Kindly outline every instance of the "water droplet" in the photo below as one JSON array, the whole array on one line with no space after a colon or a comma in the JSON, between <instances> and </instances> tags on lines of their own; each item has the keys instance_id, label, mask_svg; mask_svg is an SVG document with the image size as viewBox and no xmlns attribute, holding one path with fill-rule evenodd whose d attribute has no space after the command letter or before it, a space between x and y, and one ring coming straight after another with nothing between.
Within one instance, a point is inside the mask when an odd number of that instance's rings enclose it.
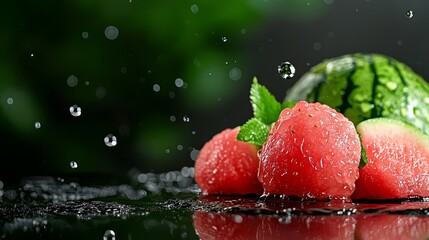
<instances>
[{"instance_id":1,"label":"water droplet","mask_svg":"<svg viewBox=\"0 0 429 240\"><path fill-rule=\"evenodd\" d=\"M32 53L31 52L30 57L34 57L34 54Z\"/></svg>"},{"instance_id":2,"label":"water droplet","mask_svg":"<svg viewBox=\"0 0 429 240\"><path fill-rule=\"evenodd\" d=\"M167 148L165 151L165 153L169 154L170 153L170 149Z\"/></svg>"},{"instance_id":3,"label":"water droplet","mask_svg":"<svg viewBox=\"0 0 429 240\"><path fill-rule=\"evenodd\" d=\"M78 105L74 105L70 107L69 110L72 116L77 117L79 117L81 114L81 109Z\"/></svg>"},{"instance_id":4,"label":"water droplet","mask_svg":"<svg viewBox=\"0 0 429 240\"><path fill-rule=\"evenodd\" d=\"M196 131L194 131L190 132L194 135L196 134Z\"/></svg>"},{"instance_id":5,"label":"water droplet","mask_svg":"<svg viewBox=\"0 0 429 240\"><path fill-rule=\"evenodd\" d=\"M41 127L41 123L39 122L35 122L35 128L38 129Z\"/></svg>"},{"instance_id":6,"label":"water droplet","mask_svg":"<svg viewBox=\"0 0 429 240\"><path fill-rule=\"evenodd\" d=\"M313 44L313 48L315 51L319 51L321 49L322 45L320 42L316 42Z\"/></svg>"},{"instance_id":7,"label":"water droplet","mask_svg":"<svg viewBox=\"0 0 429 240\"><path fill-rule=\"evenodd\" d=\"M99 87L96 89L96 93L95 93L97 98L100 99L104 98L107 92L105 88L103 87Z\"/></svg>"},{"instance_id":8,"label":"water droplet","mask_svg":"<svg viewBox=\"0 0 429 240\"><path fill-rule=\"evenodd\" d=\"M103 236L103 240L113 240L117 239L115 237L115 232L112 230L106 230Z\"/></svg>"},{"instance_id":9,"label":"water droplet","mask_svg":"<svg viewBox=\"0 0 429 240\"><path fill-rule=\"evenodd\" d=\"M199 8L196 4L192 4L194 5L191 5L191 12L195 14L198 13L199 9Z\"/></svg>"},{"instance_id":10,"label":"water droplet","mask_svg":"<svg viewBox=\"0 0 429 240\"><path fill-rule=\"evenodd\" d=\"M186 122L190 122L190 118L189 117L185 115L183 118L183 121Z\"/></svg>"},{"instance_id":11,"label":"water droplet","mask_svg":"<svg viewBox=\"0 0 429 240\"><path fill-rule=\"evenodd\" d=\"M177 145L177 150L182 151L183 150L183 146L181 145Z\"/></svg>"},{"instance_id":12,"label":"water droplet","mask_svg":"<svg viewBox=\"0 0 429 240\"><path fill-rule=\"evenodd\" d=\"M200 152L199 150L195 149L193 149L190 153L190 155L191 159L195 161L197 158Z\"/></svg>"},{"instance_id":13,"label":"water droplet","mask_svg":"<svg viewBox=\"0 0 429 240\"><path fill-rule=\"evenodd\" d=\"M413 11L409 10L406 12L406 16L409 18L412 18L413 16Z\"/></svg>"},{"instance_id":14,"label":"water droplet","mask_svg":"<svg viewBox=\"0 0 429 240\"><path fill-rule=\"evenodd\" d=\"M87 39L89 37L89 33L85 31L86 32L82 32L82 38Z\"/></svg>"},{"instance_id":15,"label":"water droplet","mask_svg":"<svg viewBox=\"0 0 429 240\"><path fill-rule=\"evenodd\" d=\"M78 78L74 75L70 75L69 77L68 75L67 82L68 86L73 87L77 86L78 82Z\"/></svg>"},{"instance_id":16,"label":"water droplet","mask_svg":"<svg viewBox=\"0 0 429 240\"><path fill-rule=\"evenodd\" d=\"M397 87L397 83L395 82L390 81L385 84L387 88L391 91L395 90Z\"/></svg>"},{"instance_id":17,"label":"water droplet","mask_svg":"<svg viewBox=\"0 0 429 240\"><path fill-rule=\"evenodd\" d=\"M7 104L11 105L12 104L14 103L14 99L9 97L7 100Z\"/></svg>"},{"instance_id":18,"label":"water droplet","mask_svg":"<svg viewBox=\"0 0 429 240\"><path fill-rule=\"evenodd\" d=\"M114 26L110 26L106 27L105 31L105 35L107 39L112 40L116 39L118 36L119 32L118 28L117 28Z\"/></svg>"},{"instance_id":19,"label":"water droplet","mask_svg":"<svg viewBox=\"0 0 429 240\"><path fill-rule=\"evenodd\" d=\"M225 37L222 37L222 41L225 42L229 41L228 40L227 37L223 36Z\"/></svg>"},{"instance_id":20,"label":"water droplet","mask_svg":"<svg viewBox=\"0 0 429 240\"><path fill-rule=\"evenodd\" d=\"M109 147L113 147L117 145L117 140L116 136L112 135L113 134L108 134L104 139L104 141L105 145Z\"/></svg>"},{"instance_id":21,"label":"water droplet","mask_svg":"<svg viewBox=\"0 0 429 240\"><path fill-rule=\"evenodd\" d=\"M155 92L159 92L160 90L160 85L159 84L155 84L153 85L153 89Z\"/></svg>"},{"instance_id":22,"label":"water droplet","mask_svg":"<svg viewBox=\"0 0 429 240\"><path fill-rule=\"evenodd\" d=\"M89 81L86 81L85 84L86 85L88 86L90 84Z\"/></svg>"},{"instance_id":23,"label":"water droplet","mask_svg":"<svg viewBox=\"0 0 429 240\"><path fill-rule=\"evenodd\" d=\"M179 88L183 86L184 82L181 78L177 78L175 81L176 88L177 87Z\"/></svg>"},{"instance_id":24,"label":"water droplet","mask_svg":"<svg viewBox=\"0 0 429 240\"><path fill-rule=\"evenodd\" d=\"M281 76L281 77L285 79L289 79L293 77L295 73L295 67L289 62L282 62L278 67L278 72Z\"/></svg>"},{"instance_id":25,"label":"water droplet","mask_svg":"<svg viewBox=\"0 0 429 240\"><path fill-rule=\"evenodd\" d=\"M174 116L170 116L170 120L171 122L175 122L176 121L176 117Z\"/></svg>"},{"instance_id":26,"label":"water droplet","mask_svg":"<svg viewBox=\"0 0 429 240\"><path fill-rule=\"evenodd\" d=\"M240 80L242 76L242 72L240 68L236 67L235 67L231 69L229 73L229 76L231 80L236 81Z\"/></svg>"},{"instance_id":27,"label":"water droplet","mask_svg":"<svg viewBox=\"0 0 429 240\"><path fill-rule=\"evenodd\" d=\"M397 46L399 46L399 47L403 45L403 41L402 40L398 40L397 42Z\"/></svg>"},{"instance_id":28,"label":"water droplet","mask_svg":"<svg viewBox=\"0 0 429 240\"><path fill-rule=\"evenodd\" d=\"M78 166L77 162L73 161L70 162L70 166L72 169L76 169Z\"/></svg>"}]
</instances>

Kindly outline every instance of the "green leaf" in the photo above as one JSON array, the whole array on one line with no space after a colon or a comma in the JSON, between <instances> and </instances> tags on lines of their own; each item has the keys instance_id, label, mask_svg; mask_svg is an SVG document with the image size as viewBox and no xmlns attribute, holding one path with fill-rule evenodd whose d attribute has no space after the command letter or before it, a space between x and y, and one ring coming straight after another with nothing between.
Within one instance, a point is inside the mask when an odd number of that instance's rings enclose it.
<instances>
[{"instance_id":1,"label":"green leaf","mask_svg":"<svg viewBox=\"0 0 429 240\"><path fill-rule=\"evenodd\" d=\"M237 140L251 143L260 146L262 146L266 140L268 136L270 129L269 125L264 124L263 122L256 118L253 118L248 121L242 126L241 125L240 130L237 136Z\"/></svg>"},{"instance_id":2,"label":"green leaf","mask_svg":"<svg viewBox=\"0 0 429 240\"><path fill-rule=\"evenodd\" d=\"M283 109L288 108L293 108L295 106L296 102L294 101L286 101L282 103L282 107Z\"/></svg>"},{"instance_id":3,"label":"green leaf","mask_svg":"<svg viewBox=\"0 0 429 240\"><path fill-rule=\"evenodd\" d=\"M363 168L364 167L368 164L368 160L366 150L363 145L362 142L360 135L359 136L361 144L361 157L359 165L359 169Z\"/></svg>"},{"instance_id":4,"label":"green leaf","mask_svg":"<svg viewBox=\"0 0 429 240\"><path fill-rule=\"evenodd\" d=\"M263 124L269 125L277 120L279 115L282 110L282 106L268 90L265 86L258 84L256 77L254 77L250 92L250 98L253 109L254 117L260 120Z\"/></svg>"}]
</instances>

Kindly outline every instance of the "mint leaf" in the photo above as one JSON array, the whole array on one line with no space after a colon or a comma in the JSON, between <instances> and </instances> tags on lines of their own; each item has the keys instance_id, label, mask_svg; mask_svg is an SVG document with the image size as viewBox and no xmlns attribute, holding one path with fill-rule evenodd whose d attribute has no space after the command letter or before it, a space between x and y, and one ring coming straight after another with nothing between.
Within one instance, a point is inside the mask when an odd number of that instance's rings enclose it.
<instances>
[{"instance_id":1,"label":"mint leaf","mask_svg":"<svg viewBox=\"0 0 429 240\"><path fill-rule=\"evenodd\" d=\"M250 98L253 110L254 117L260 120L263 124L269 125L277 120L279 115L282 110L282 106L268 90L265 86L258 84L256 77L254 77L250 92Z\"/></svg>"},{"instance_id":2,"label":"mint leaf","mask_svg":"<svg viewBox=\"0 0 429 240\"><path fill-rule=\"evenodd\" d=\"M248 121L242 126L241 125L240 130L237 136L237 140L251 143L260 146L262 146L264 142L265 142L268 136L270 130L269 126L263 123L263 122L256 118L253 118Z\"/></svg>"},{"instance_id":3,"label":"mint leaf","mask_svg":"<svg viewBox=\"0 0 429 240\"><path fill-rule=\"evenodd\" d=\"M368 160L366 150L363 145L362 142L362 140L359 134L359 138L361 143L361 157L359 165L359 169L363 168L364 167L368 164Z\"/></svg>"},{"instance_id":4,"label":"mint leaf","mask_svg":"<svg viewBox=\"0 0 429 240\"><path fill-rule=\"evenodd\" d=\"M295 106L296 102L292 101L286 101L282 103L282 107L283 109L288 108L293 108Z\"/></svg>"}]
</instances>

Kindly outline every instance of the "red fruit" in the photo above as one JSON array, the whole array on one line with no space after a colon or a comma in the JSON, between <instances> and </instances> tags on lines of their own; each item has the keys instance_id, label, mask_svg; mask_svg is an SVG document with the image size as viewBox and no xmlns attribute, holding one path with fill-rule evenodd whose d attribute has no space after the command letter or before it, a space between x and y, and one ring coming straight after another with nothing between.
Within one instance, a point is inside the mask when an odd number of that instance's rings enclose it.
<instances>
[{"instance_id":1,"label":"red fruit","mask_svg":"<svg viewBox=\"0 0 429 240\"><path fill-rule=\"evenodd\" d=\"M406 198L413 196L419 196L424 197L429 196L429 138L412 126L396 120L384 118L365 120L356 127L361 136L363 145L366 150L368 160L368 164L360 170L360 176L356 183L356 189L352 196L355 199L383 199Z\"/></svg>"},{"instance_id":2,"label":"red fruit","mask_svg":"<svg viewBox=\"0 0 429 240\"><path fill-rule=\"evenodd\" d=\"M253 144L237 141L236 138L239 131L239 127L232 129L227 129L216 135L204 145L200 152L195 164L195 179L204 194L225 194L229 195L254 194L262 194L262 187L257 178L257 174L259 162L257 155L258 148Z\"/></svg>"},{"instance_id":3,"label":"red fruit","mask_svg":"<svg viewBox=\"0 0 429 240\"><path fill-rule=\"evenodd\" d=\"M316 198L320 199L333 198L348 198L355 189L355 182L359 175L358 170L361 153L361 145L353 123L330 107L319 103L309 103L302 101L296 104L292 109L284 109L270 131L269 137L261 150L261 160L258 177L263 184L265 194L276 194L306 198Z\"/></svg>"}]
</instances>

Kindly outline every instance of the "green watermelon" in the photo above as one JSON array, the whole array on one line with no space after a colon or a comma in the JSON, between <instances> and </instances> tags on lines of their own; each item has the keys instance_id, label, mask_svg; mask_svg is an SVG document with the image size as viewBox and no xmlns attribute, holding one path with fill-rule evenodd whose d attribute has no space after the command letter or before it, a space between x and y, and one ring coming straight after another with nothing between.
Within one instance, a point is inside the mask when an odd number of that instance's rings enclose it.
<instances>
[{"instance_id":1,"label":"green watermelon","mask_svg":"<svg viewBox=\"0 0 429 240\"><path fill-rule=\"evenodd\" d=\"M363 120L379 117L395 118L409 123L429 135L429 108L424 106L429 103L429 84L407 66L392 58L377 54L361 54L357 53L326 60L314 67L299 80L288 92L285 98L285 102L297 102L303 100L310 102L320 102L326 104L342 113L356 125Z\"/></svg>"}]
</instances>

